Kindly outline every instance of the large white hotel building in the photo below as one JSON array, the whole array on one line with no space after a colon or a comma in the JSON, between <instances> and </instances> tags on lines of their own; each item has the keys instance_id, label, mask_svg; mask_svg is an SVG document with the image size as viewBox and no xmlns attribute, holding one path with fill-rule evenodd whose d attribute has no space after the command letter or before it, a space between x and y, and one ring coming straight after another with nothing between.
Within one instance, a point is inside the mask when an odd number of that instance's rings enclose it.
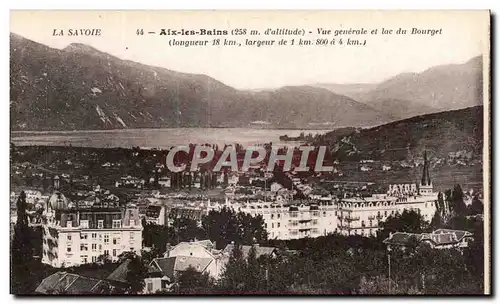
<instances>
[{"instance_id":1,"label":"large white hotel building","mask_svg":"<svg viewBox=\"0 0 500 304\"><path fill-rule=\"evenodd\" d=\"M423 175L419 185L413 184L406 184L390 185L386 194L374 194L369 197L359 197L345 198L335 201L328 197L316 200L312 203L303 204L283 201L268 202L226 203L226 206L238 211L246 212L255 216L261 215L264 220L269 239L297 239L307 237L316 237L333 233L339 233L345 235L362 235L366 236L375 235L380 223L396 213L401 213L405 210L414 210L420 213L426 221L430 221L435 213L438 194L434 192L429 172L429 164L425 152L424 157ZM209 203L209 208L219 208L222 206L215 206Z\"/></svg>"},{"instance_id":2,"label":"large white hotel building","mask_svg":"<svg viewBox=\"0 0 500 304\"><path fill-rule=\"evenodd\" d=\"M58 189L58 184L56 179L55 191L49 199L43 215L42 229L43 243L42 262L55 267L69 267L98 261L98 257L106 256L114 262L122 252L131 251L140 254L142 247L142 226L139 216L138 207L120 207L117 203L105 202L97 202L90 206L74 206Z\"/></svg>"}]
</instances>

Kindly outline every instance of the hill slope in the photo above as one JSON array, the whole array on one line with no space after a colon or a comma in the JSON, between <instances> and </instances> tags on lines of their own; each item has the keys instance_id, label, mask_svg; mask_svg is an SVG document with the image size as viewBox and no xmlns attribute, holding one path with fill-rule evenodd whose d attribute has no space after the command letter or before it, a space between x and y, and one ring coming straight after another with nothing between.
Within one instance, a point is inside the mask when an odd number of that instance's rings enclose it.
<instances>
[{"instance_id":1,"label":"hill slope","mask_svg":"<svg viewBox=\"0 0 500 304\"><path fill-rule=\"evenodd\" d=\"M292 128L308 128L313 123L331 122L333 126L371 126L394 120L391 116L349 98L320 88L308 87L288 87L272 91L259 92L239 91L205 75L185 74L158 67L154 67L123 60L83 44L72 44L62 50L50 48L11 33L10 42L10 83L11 87L10 106L12 130L75 130L129 128L190 127L244 127L256 121L264 122L267 127Z\"/></svg>"},{"instance_id":2,"label":"hill slope","mask_svg":"<svg viewBox=\"0 0 500 304\"><path fill-rule=\"evenodd\" d=\"M362 159L383 160L402 160L421 155L424 149L429 151L433 157L447 157L450 152L465 151L472 154L475 159L481 160L483 141L483 105L460 110L450 111L419 116L367 129L359 129L348 135L343 134L338 136L335 131L327 133L315 139L315 143L321 145L328 145L335 156L340 159L358 160Z\"/></svg>"}]
</instances>

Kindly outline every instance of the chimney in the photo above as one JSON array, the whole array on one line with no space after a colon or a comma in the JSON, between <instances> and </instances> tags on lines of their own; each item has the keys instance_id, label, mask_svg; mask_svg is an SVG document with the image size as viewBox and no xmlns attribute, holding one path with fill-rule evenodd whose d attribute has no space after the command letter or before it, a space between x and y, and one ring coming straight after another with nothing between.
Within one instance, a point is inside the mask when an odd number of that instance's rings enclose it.
<instances>
[{"instance_id":1,"label":"chimney","mask_svg":"<svg viewBox=\"0 0 500 304\"><path fill-rule=\"evenodd\" d=\"M168 257L170 256L171 246L170 242L169 244L168 242L166 245L166 251L165 256Z\"/></svg>"}]
</instances>

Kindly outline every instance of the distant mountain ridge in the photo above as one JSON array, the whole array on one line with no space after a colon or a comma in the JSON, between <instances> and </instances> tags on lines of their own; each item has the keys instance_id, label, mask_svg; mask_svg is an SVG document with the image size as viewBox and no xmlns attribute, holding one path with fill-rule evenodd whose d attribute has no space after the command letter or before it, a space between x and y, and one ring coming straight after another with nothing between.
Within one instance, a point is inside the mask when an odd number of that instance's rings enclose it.
<instances>
[{"instance_id":1,"label":"distant mountain ridge","mask_svg":"<svg viewBox=\"0 0 500 304\"><path fill-rule=\"evenodd\" d=\"M397 117L401 119L435 112L459 109L483 104L483 62L481 56L477 56L462 64L451 64L432 67L420 73L402 73L377 84L318 84L314 86L328 89L353 98L391 116Z\"/></svg>"},{"instance_id":2,"label":"distant mountain ridge","mask_svg":"<svg viewBox=\"0 0 500 304\"><path fill-rule=\"evenodd\" d=\"M372 126L391 121L396 118L372 107L331 91L311 86L297 86L257 92L237 90L205 75L188 74L121 59L84 44L74 43L61 50L48 47L14 34L10 35L10 113L12 130L73 130L137 128L190 127L243 127L252 126L252 122L261 122L261 126L272 128L308 128L323 124L330 127L353 126Z\"/></svg>"}]
</instances>

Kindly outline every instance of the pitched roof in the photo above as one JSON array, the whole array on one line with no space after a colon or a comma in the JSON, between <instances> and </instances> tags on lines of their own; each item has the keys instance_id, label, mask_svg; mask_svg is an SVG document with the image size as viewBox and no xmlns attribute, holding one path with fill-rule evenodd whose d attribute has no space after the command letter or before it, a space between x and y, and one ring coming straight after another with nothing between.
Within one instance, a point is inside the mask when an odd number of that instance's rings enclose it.
<instances>
[{"instance_id":1,"label":"pitched roof","mask_svg":"<svg viewBox=\"0 0 500 304\"><path fill-rule=\"evenodd\" d=\"M394 233L383 241L384 243L388 244L405 245L409 243L413 236L418 242L419 241L421 240L422 236L421 234L417 234L402 232L397 232L395 233Z\"/></svg>"},{"instance_id":2,"label":"pitched roof","mask_svg":"<svg viewBox=\"0 0 500 304\"><path fill-rule=\"evenodd\" d=\"M382 242L387 244L404 245L408 244L412 236L415 237L418 242L427 241L431 242L436 245L440 245L455 244L461 242L464 237L473 237L472 233L467 231L444 229L438 229L431 233L413 234L414 233L398 232L394 233L389 237Z\"/></svg>"},{"instance_id":3,"label":"pitched roof","mask_svg":"<svg viewBox=\"0 0 500 304\"><path fill-rule=\"evenodd\" d=\"M256 251L256 257L258 258L263 255L271 255L276 249L276 247L267 247L255 245L252 246L248 245L242 245L241 247L244 259L245 258L247 258L251 248L254 247ZM228 244L224 249L222 252L224 254L231 255L231 254L234 249L235 244Z\"/></svg>"},{"instance_id":4,"label":"pitched roof","mask_svg":"<svg viewBox=\"0 0 500 304\"><path fill-rule=\"evenodd\" d=\"M127 259L118 266L107 278L107 280L117 281L118 282L127 283L127 276L129 268L130 267L128 267L131 261L130 259Z\"/></svg>"},{"instance_id":5,"label":"pitched roof","mask_svg":"<svg viewBox=\"0 0 500 304\"><path fill-rule=\"evenodd\" d=\"M215 244L213 243L209 240L199 240L201 241L181 242L174 247L169 251L177 250L180 248L186 247L189 248L195 246L199 246L206 250L208 253L215 257L215 255L219 254L221 250L216 250L215 248Z\"/></svg>"},{"instance_id":6,"label":"pitched roof","mask_svg":"<svg viewBox=\"0 0 500 304\"><path fill-rule=\"evenodd\" d=\"M61 271L53 274L45 278L37 287L35 291L36 293L45 294L57 293L61 292L75 294L94 294L107 293L115 286L111 283L103 280L92 278L82 276Z\"/></svg>"},{"instance_id":7,"label":"pitched roof","mask_svg":"<svg viewBox=\"0 0 500 304\"><path fill-rule=\"evenodd\" d=\"M157 258L152 261L151 265L155 266L161 270L162 275L172 278L176 272L181 271L187 270L190 266L197 270L197 271L202 272L209 266L213 259L209 258L203 258L188 256L174 256L176 257L161 258Z\"/></svg>"},{"instance_id":8,"label":"pitched roof","mask_svg":"<svg viewBox=\"0 0 500 304\"><path fill-rule=\"evenodd\" d=\"M441 245L452 244L456 243L461 242L463 238L468 237L473 237L472 233L465 231L458 230L442 229L437 229L433 233L424 235L422 240L428 240L432 242L437 245Z\"/></svg>"}]
</instances>

